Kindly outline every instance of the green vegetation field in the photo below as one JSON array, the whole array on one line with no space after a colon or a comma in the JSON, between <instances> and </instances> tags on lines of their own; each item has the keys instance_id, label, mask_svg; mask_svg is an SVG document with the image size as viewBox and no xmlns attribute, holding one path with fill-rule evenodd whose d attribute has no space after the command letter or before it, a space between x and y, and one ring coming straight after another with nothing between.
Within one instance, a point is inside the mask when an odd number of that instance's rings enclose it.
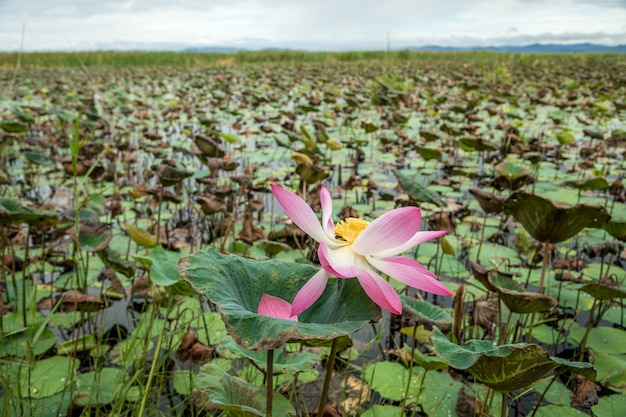
<instances>
[{"instance_id":1,"label":"green vegetation field","mask_svg":"<svg viewBox=\"0 0 626 417\"><path fill-rule=\"evenodd\" d=\"M626 408L626 326L624 322L626 213L626 60L619 54L522 55L493 53L433 53L401 51L321 53L270 51L229 53L108 52L0 54L0 416L149 416L268 415L265 387L274 387L273 416L309 416L315 412L330 367L330 411L346 416L573 416L622 417ZM325 186L332 196L334 221L354 216L369 222L398 207L420 206L423 230L446 230L446 236L417 245L403 254L434 273L455 297L434 296L384 276L402 296L403 315L380 314L354 279L330 279L327 291L298 324L257 314L257 306L264 290L291 302L295 289L321 268L317 243L292 223L273 196L272 183L297 193L320 214L320 189ZM345 332L333 345L339 350L333 368L332 325ZM275 346L273 376L269 376L266 347ZM280 337L296 330L301 337L288 343Z\"/></svg>"}]
</instances>

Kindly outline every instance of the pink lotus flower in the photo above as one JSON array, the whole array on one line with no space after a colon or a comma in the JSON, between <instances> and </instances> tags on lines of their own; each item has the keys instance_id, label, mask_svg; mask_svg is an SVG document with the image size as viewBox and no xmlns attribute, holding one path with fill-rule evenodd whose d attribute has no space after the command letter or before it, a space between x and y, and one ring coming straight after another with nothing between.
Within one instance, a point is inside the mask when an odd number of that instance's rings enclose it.
<instances>
[{"instance_id":1,"label":"pink lotus flower","mask_svg":"<svg viewBox=\"0 0 626 417\"><path fill-rule=\"evenodd\" d=\"M298 320L297 314L291 314L292 306L286 301L280 298L272 296L264 293L258 307L258 314L264 315L275 318L296 321Z\"/></svg>"},{"instance_id":2,"label":"pink lotus flower","mask_svg":"<svg viewBox=\"0 0 626 417\"><path fill-rule=\"evenodd\" d=\"M295 224L319 243L318 255L323 269L314 275L302 288L294 298L290 313L295 316L310 307L322 294L326 286L330 273L340 278L357 278L367 295L383 309L395 314L402 313L402 306L398 295L390 283L378 274L378 270L409 286L436 294L449 296L453 294L438 281L435 275L413 259L397 255L421 243L434 239L447 233L443 231L420 231L421 211L416 207L403 207L389 211L370 223L356 218L348 218L334 225L332 218L332 198L328 190L323 187L320 192L320 200L322 207L322 220L321 224L311 207L302 199L295 194L272 184L272 191L279 203Z\"/></svg>"}]
</instances>

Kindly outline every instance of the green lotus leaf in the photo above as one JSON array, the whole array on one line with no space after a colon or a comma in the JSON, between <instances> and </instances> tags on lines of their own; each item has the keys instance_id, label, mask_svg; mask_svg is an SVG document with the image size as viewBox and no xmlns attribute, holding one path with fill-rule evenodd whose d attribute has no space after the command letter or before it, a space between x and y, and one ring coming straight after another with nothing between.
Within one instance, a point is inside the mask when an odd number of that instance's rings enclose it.
<instances>
[{"instance_id":1,"label":"green lotus leaf","mask_svg":"<svg viewBox=\"0 0 626 417\"><path fill-rule=\"evenodd\" d=\"M399 295L404 307L406 307L406 311L410 312L431 322L443 322L450 323L452 319L449 313L445 311L440 307L426 301L409 298L403 295Z\"/></svg>"},{"instance_id":2,"label":"green lotus leaf","mask_svg":"<svg viewBox=\"0 0 626 417\"><path fill-rule=\"evenodd\" d=\"M596 177L586 180L570 181L566 181L565 184L566 185L576 189L585 190L590 190L599 191L608 189L610 185L604 178Z\"/></svg>"},{"instance_id":3,"label":"green lotus leaf","mask_svg":"<svg viewBox=\"0 0 626 417\"><path fill-rule=\"evenodd\" d=\"M133 241L137 244L141 246L148 247L154 247L158 245L157 238L153 235L147 231L131 224L124 225L124 230Z\"/></svg>"},{"instance_id":4,"label":"green lotus leaf","mask_svg":"<svg viewBox=\"0 0 626 417\"><path fill-rule=\"evenodd\" d=\"M567 131L561 131L556 134L556 138L558 142L562 145L569 145L574 144L576 140L574 136L571 132Z\"/></svg>"},{"instance_id":5,"label":"green lotus leaf","mask_svg":"<svg viewBox=\"0 0 626 417\"><path fill-rule=\"evenodd\" d=\"M26 159L30 162L37 165L48 166L49 166L53 165L49 157L43 153L39 152L35 152L29 151L31 152L24 152L23 154Z\"/></svg>"},{"instance_id":6,"label":"green lotus leaf","mask_svg":"<svg viewBox=\"0 0 626 417\"><path fill-rule=\"evenodd\" d=\"M592 281L590 281L580 288L579 287L579 291L582 291L592 296L597 299L602 300L622 299L626 298L626 291L618 287L606 285Z\"/></svg>"},{"instance_id":7,"label":"green lotus leaf","mask_svg":"<svg viewBox=\"0 0 626 417\"><path fill-rule=\"evenodd\" d=\"M428 371L434 370L443 369L449 366L447 362L443 361L440 357L436 356L431 356L421 352L419 349L412 349L410 345L404 344L404 350L410 354L412 353L413 359L418 365Z\"/></svg>"},{"instance_id":8,"label":"green lotus leaf","mask_svg":"<svg viewBox=\"0 0 626 417\"><path fill-rule=\"evenodd\" d=\"M79 388L74 399L75 404L83 407L110 404L122 394L123 382L127 373L122 369L105 367L98 371L92 371L78 375Z\"/></svg>"},{"instance_id":9,"label":"green lotus leaf","mask_svg":"<svg viewBox=\"0 0 626 417\"><path fill-rule=\"evenodd\" d=\"M498 288L497 291L500 298L510 311L521 314L526 314L547 311L558 304L557 300L549 296L543 294L531 292L521 292L500 288Z\"/></svg>"},{"instance_id":10,"label":"green lotus leaf","mask_svg":"<svg viewBox=\"0 0 626 417\"><path fill-rule=\"evenodd\" d=\"M42 398L51 396L64 390L72 379L68 374L71 368L71 358L62 356L53 356L53 357L41 360L34 363L30 371L22 370L19 381L21 394L23 398Z\"/></svg>"},{"instance_id":11,"label":"green lotus leaf","mask_svg":"<svg viewBox=\"0 0 626 417\"><path fill-rule=\"evenodd\" d=\"M105 266L112 269L117 272L122 274L129 278L133 276L135 272L136 267L136 263L128 260L123 257L118 251L108 246L103 250L96 252Z\"/></svg>"},{"instance_id":12,"label":"green lotus leaf","mask_svg":"<svg viewBox=\"0 0 626 417\"><path fill-rule=\"evenodd\" d=\"M36 209L32 209L21 203L20 201L13 198L5 197L0 197L0 224L15 224L26 223L32 225L54 224L58 222L58 217L56 213L52 211Z\"/></svg>"},{"instance_id":13,"label":"green lotus leaf","mask_svg":"<svg viewBox=\"0 0 626 417\"><path fill-rule=\"evenodd\" d=\"M211 402L220 409L238 416L266 416L266 393L265 388L251 385L242 379L230 375L216 365L206 364L199 370L196 387L199 391L207 395ZM277 417L286 416L296 416L295 411L289 401L277 392L273 392L272 409L273 415Z\"/></svg>"},{"instance_id":14,"label":"green lotus leaf","mask_svg":"<svg viewBox=\"0 0 626 417\"><path fill-rule=\"evenodd\" d=\"M427 161L430 160L435 159L439 161L443 160L442 159L442 152L439 150L415 145L414 150L419 153L422 158Z\"/></svg>"},{"instance_id":15,"label":"green lotus leaf","mask_svg":"<svg viewBox=\"0 0 626 417\"><path fill-rule=\"evenodd\" d=\"M32 326L3 334L0 331L0 338L2 341L0 344L0 359L6 356L15 357L25 357L24 347L26 343L29 346L33 355L37 356L42 355L49 351L56 343L56 336L53 331L48 328L42 330L37 326Z\"/></svg>"},{"instance_id":16,"label":"green lotus leaf","mask_svg":"<svg viewBox=\"0 0 626 417\"><path fill-rule=\"evenodd\" d=\"M180 276L219 307L228 332L242 346L253 350L272 349L282 345L290 340L305 340L316 339L329 340L355 332L371 321L380 319L380 310L364 292L356 279L331 279L321 297L308 309L299 315L299 322L277 319L257 314L258 305L264 293L290 302L298 291L319 269L309 265L282 262L274 260L260 261L222 254L213 247L180 260L179 269Z\"/></svg>"},{"instance_id":17,"label":"green lotus leaf","mask_svg":"<svg viewBox=\"0 0 626 417\"><path fill-rule=\"evenodd\" d=\"M602 228L609 220L610 216L604 208L580 204L567 208L558 207L548 200L527 192L519 191L513 193L505 202L505 213L512 215L520 222L526 231L538 241L546 243L558 243L573 237L586 227Z\"/></svg>"},{"instance_id":18,"label":"green lotus leaf","mask_svg":"<svg viewBox=\"0 0 626 417\"><path fill-rule=\"evenodd\" d=\"M472 137L467 136L460 138L456 141L461 149L467 152L476 151L480 152L489 151L497 148L492 144L483 140L482 138Z\"/></svg>"},{"instance_id":19,"label":"green lotus leaf","mask_svg":"<svg viewBox=\"0 0 626 417\"><path fill-rule=\"evenodd\" d=\"M420 185L415 179L415 175L412 175L407 172L395 170L394 174L397 178L399 184L402 188L409 196L410 199L416 202L426 202L434 204L439 207L447 207L447 203L437 194Z\"/></svg>"},{"instance_id":20,"label":"green lotus leaf","mask_svg":"<svg viewBox=\"0 0 626 417\"><path fill-rule=\"evenodd\" d=\"M195 290L190 286L188 282L180 280L178 273L177 265L181 257L178 253L166 250L160 245L151 249L147 256L134 255L133 258L142 264L148 267L151 281L155 284L166 287L175 294L192 296L196 294Z\"/></svg>"},{"instance_id":21,"label":"green lotus leaf","mask_svg":"<svg viewBox=\"0 0 626 417\"><path fill-rule=\"evenodd\" d=\"M523 166L510 161L503 161L495 167L494 185L495 185L502 189L503 188L511 190L516 190L527 184L531 184L534 180L530 172Z\"/></svg>"},{"instance_id":22,"label":"green lotus leaf","mask_svg":"<svg viewBox=\"0 0 626 417\"><path fill-rule=\"evenodd\" d=\"M23 124L18 121L12 120L11 120L0 123L0 129L8 133L24 133L28 130L27 126Z\"/></svg>"},{"instance_id":23,"label":"green lotus leaf","mask_svg":"<svg viewBox=\"0 0 626 417\"><path fill-rule=\"evenodd\" d=\"M506 393L526 387L537 381L550 371L560 366L566 366L572 371L583 375L590 379L595 380L595 371L590 363L572 362L558 358L552 358L545 349L538 345L530 344L514 344L497 346L487 340L473 340L465 347L451 343L437 327L433 329L433 340L435 349L438 355L452 366L458 369L466 369L480 382L497 391Z\"/></svg>"},{"instance_id":24,"label":"green lotus leaf","mask_svg":"<svg viewBox=\"0 0 626 417\"><path fill-rule=\"evenodd\" d=\"M621 239L626 237L626 222L621 222L610 220L605 224L603 228L612 236L616 238Z\"/></svg>"},{"instance_id":25,"label":"green lotus leaf","mask_svg":"<svg viewBox=\"0 0 626 417\"><path fill-rule=\"evenodd\" d=\"M276 349L274 356L273 371L275 375L284 373L301 372L308 371L316 364L320 362L320 355L309 352L298 352L288 353L281 349ZM265 370L267 362L267 356L266 351L255 351L244 348L233 341L234 340L229 338L218 346L221 355L222 350L227 350L233 353L251 360L260 369Z\"/></svg>"}]
</instances>

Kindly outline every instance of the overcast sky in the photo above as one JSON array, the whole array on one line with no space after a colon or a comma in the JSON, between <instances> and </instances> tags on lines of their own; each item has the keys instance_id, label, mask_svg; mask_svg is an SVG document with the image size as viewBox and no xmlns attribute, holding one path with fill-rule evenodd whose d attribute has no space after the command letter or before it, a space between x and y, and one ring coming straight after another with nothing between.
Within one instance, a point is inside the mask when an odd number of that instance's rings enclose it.
<instances>
[{"instance_id":1,"label":"overcast sky","mask_svg":"<svg viewBox=\"0 0 626 417\"><path fill-rule=\"evenodd\" d=\"M290 48L310 50L386 49L388 41L391 48L428 45L455 46L483 46L524 45L532 43L568 43L589 42L607 45L626 44L626 0L214 0L0 0L0 51L18 51L23 43L24 51L58 50L133 49L178 49L209 46L234 47L251 49L272 48Z\"/></svg>"}]
</instances>

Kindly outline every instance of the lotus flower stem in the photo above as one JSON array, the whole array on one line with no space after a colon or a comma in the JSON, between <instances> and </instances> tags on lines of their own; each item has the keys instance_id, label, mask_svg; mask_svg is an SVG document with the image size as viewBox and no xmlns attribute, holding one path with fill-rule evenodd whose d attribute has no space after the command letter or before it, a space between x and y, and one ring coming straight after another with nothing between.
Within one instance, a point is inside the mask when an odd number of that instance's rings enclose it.
<instances>
[{"instance_id":1,"label":"lotus flower stem","mask_svg":"<svg viewBox=\"0 0 626 417\"><path fill-rule=\"evenodd\" d=\"M273 399L273 371L274 353L274 349L270 349L267 351L266 368L266 417L272 417Z\"/></svg>"},{"instance_id":2,"label":"lotus flower stem","mask_svg":"<svg viewBox=\"0 0 626 417\"><path fill-rule=\"evenodd\" d=\"M326 407L329 389L330 383L332 376L334 365L339 344L339 338L335 338L332 342L330 355L327 362L325 379L319 405L317 416L319 417L323 417L325 408Z\"/></svg>"},{"instance_id":3,"label":"lotus flower stem","mask_svg":"<svg viewBox=\"0 0 626 417\"><path fill-rule=\"evenodd\" d=\"M539 285L537 291L541 295L543 292L544 282L546 275L547 267L550 262L550 245L544 241L543 246L543 259L542 270ZM532 332L536 314L534 311L531 316L531 320L527 339L528 343L532 343Z\"/></svg>"}]
</instances>

